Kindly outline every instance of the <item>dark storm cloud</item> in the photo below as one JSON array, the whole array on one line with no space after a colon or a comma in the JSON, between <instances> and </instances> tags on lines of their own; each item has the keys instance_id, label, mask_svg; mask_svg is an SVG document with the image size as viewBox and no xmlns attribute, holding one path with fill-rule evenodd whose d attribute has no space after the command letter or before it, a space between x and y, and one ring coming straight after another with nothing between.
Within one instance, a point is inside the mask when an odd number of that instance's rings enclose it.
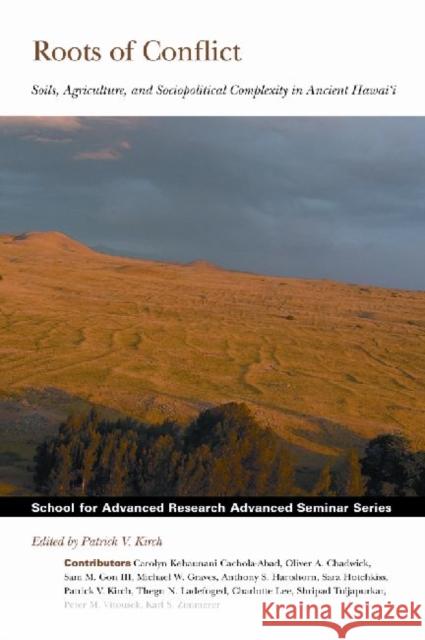
<instances>
[{"instance_id":1,"label":"dark storm cloud","mask_svg":"<svg viewBox=\"0 0 425 640\"><path fill-rule=\"evenodd\" d=\"M59 229L91 245L107 247L114 251L158 259L185 261L202 258L227 267L276 274L366 282L398 287L425 288L425 186L425 118L159 118L5 119L0 119L0 222L3 233L35 229Z\"/></svg>"}]
</instances>

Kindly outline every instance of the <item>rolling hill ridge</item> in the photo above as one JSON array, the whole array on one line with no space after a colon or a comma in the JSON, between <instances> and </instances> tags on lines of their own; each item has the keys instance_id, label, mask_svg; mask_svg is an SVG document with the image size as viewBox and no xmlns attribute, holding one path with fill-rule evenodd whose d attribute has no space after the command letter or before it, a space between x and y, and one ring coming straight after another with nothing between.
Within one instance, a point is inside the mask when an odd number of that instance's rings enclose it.
<instances>
[{"instance_id":1,"label":"rolling hill ridge","mask_svg":"<svg viewBox=\"0 0 425 640\"><path fill-rule=\"evenodd\" d=\"M168 418L186 422L201 408L222 402L245 401L264 424L270 425L296 449L308 455L331 456L382 432L401 431L417 446L425 446L425 293L317 280L294 279L228 271L201 261L183 265L112 256L97 252L59 232L32 232L22 235L0 235L0 392L4 398L23 396L30 391L52 389L107 407L117 412L158 423Z\"/></svg>"}]
</instances>

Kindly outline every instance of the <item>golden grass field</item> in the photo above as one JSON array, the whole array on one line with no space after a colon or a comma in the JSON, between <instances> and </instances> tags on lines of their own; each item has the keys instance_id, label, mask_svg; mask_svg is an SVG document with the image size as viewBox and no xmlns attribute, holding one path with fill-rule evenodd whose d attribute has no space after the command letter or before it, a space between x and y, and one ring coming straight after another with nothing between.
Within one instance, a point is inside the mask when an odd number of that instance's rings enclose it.
<instances>
[{"instance_id":1,"label":"golden grass field","mask_svg":"<svg viewBox=\"0 0 425 640\"><path fill-rule=\"evenodd\" d=\"M57 388L78 397L154 423L170 417L185 422L202 407L231 400L248 402L264 424L271 425L294 446L313 454L334 455L381 432L401 431L410 437L415 447L425 447L425 293L337 283L332 281L304 280L227 271L202 263L183 265L110 256L95 252L58 232L0 236L0 393L5 397L17 397L29 389Z\"/></svg>"}]
</instances>

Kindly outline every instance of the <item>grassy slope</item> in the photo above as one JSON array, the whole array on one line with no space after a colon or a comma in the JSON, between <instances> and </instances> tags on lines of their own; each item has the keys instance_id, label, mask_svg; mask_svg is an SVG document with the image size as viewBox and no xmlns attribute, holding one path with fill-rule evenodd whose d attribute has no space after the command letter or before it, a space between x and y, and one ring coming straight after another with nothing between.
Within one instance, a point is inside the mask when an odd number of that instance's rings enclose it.
<instances>
[{"instance_id":1,"label":"grassy slope","mask_svg":"<svg viewBox=\"0 0 425 640\"><path fill-rule=\"evenodd\" d=\"M264 276L224 271L201 263L185 266L100 255L60 234L52 233L22 237L0 236L0 392L18 393L27 388L55 387L82 398L143 419L158 421L168 417L186 420L204 405L232 400L249 402L264 423L269 423L295 446L319 454L330 455L383 431L403 430L418 446L425 446L425 293Z\"/></svg>"}]
</instances>

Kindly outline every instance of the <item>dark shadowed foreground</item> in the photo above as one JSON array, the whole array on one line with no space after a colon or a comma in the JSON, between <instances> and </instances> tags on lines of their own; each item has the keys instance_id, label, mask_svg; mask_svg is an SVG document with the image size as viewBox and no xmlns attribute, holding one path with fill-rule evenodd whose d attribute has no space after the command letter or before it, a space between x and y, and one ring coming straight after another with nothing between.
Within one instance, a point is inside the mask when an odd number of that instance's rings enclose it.
<instances>
[{"instance_id":1,"label":"dark shadowed foreground","mask_svg":"<svg viewBox=\"0 0 425 640\"><path fill-rule=\"evenodd\" d=\"M94 410L85 418L72 417L60 426L57 436L45 440L38 448L35 460L35 482L37 490L48 495L103 496L285 496L305 494L296 486L294 461L285 448L283 440L272 431L261 427L245 405L232 403L204 411L185 431L171 423L156 427L142 425L130 420L114 422L101 421ZM360 460L356 451L352 450L332 467L325 464L308 494L325 496L340 495L425 495L425 452L413 453L402 436L386 435L373 439L366 448L364 457Z\"/></svg>"}]
</instances>

